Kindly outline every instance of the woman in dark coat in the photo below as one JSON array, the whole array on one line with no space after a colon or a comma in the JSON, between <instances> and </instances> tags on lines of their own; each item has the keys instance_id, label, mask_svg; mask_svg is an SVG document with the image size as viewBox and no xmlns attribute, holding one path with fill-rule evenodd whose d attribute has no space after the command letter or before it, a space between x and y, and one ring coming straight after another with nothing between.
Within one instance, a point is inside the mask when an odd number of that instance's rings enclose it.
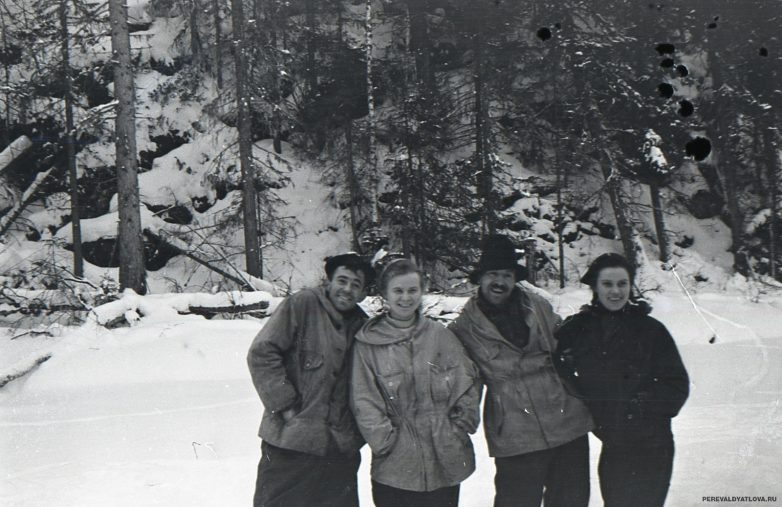
<instances>
[{"instance_id":1,"label":"woman in dark coat","mask_svg":"<svg viewBox=\"0 0 782 507\"><path fill-rule=\"evenodd\" d=\"M595 435L603 442L598 471L602 495L606 507L658 507L664 505L672 472L674 445L670 419L677 415L689 394L689 379L673 339L664 325L649 315L651 309L648 304L630 297L636 270L619 254L603 254L594 261L581 281L592 288L593 301L564 322L557 332L558 345L555 357L559 373L573 384L589 408L596 424Z\"/></svg>"}]
</instances>

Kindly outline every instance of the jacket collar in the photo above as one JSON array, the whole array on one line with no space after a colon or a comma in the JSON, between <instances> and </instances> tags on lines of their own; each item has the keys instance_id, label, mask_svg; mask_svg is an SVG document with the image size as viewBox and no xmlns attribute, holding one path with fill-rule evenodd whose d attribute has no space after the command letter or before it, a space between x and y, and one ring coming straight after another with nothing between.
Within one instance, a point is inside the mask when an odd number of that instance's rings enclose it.
<instances>
[{"instance_id":1,"label":"jacket collar","mask_svg":"<svg viewBox=\"0 0 782 507\"><path fill-rule=\"evenodd\" d=\"M416 323L409 328L402 329L393 326L388 320L385 313L383 313L371 318L356 335L356 339L361 342L376 345L386 345L405 341L419 336L424 330L428 324L428 320L417 313Z\"/></svg>"},{"instance_id":2,"label":"jacket collar","mask_svg":"<svg viewBox=\"0 0 782 507\"><path fill-rule=\"evenodd\" d=\"M505 339L481 309L478 302L479 295L477 294L469 299L464 308L463 314L467 317L476 331L480 338L496 340L515 348L515 346ZM517 285L514 289L509 303L521 306L525 322L529 328L531 333L535 331L538 325L535 308L526 292L522 288Z\"/></svg>"}]
</instances>

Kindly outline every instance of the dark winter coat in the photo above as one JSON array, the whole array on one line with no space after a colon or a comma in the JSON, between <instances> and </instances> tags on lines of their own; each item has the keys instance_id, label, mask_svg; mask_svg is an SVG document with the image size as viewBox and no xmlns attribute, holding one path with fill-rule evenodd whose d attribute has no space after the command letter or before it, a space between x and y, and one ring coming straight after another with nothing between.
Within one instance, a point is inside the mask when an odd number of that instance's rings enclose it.
<instances>
[{"instance_id":1,"label":"dark winter coat","mask_svg":"<svg viewBox=\"0 0 782 507\"><path fill-rule=\"evenodd\" d=\"M374 481L397 488L414 491L429 491L459 484L475 470L473 447L467 431L474 432L479 422L480 385L477 370L468 358L456 337L442 325L420 316L414 326L408 329L394 328L383 315L368 321L356 337L351 386L351 404L359 427L373 451L371 474Z\"/></svg>"},{"instance_id":2,"label":"dark winter coat","mask_svg":"<svg viewBox=\"0 0 782 507\"><path fill-rule=\"evenodd\" d=\"M343 315L332 305L324 288L303 290L285 299L279 306L252 342L247 359L252 379L265 408L258 436L271 445L286 449L323 456L328 454L354 452L364 444L349 408L348 397L349 358L355 334L367 318L359 307L349 315ZM286 422L280 412L290 408L295 409L295 415Z\"/></svg>"},{"instance_id":3,"label":"dark winter coat","mask_svg":"<svg viewBox=\"0 0 782 507\"><path fill-rule=\"evenodd\" d=\"M526 345L521 349L505 339L495 326L478 307L477 296L470 298L459 316L449 327L463 343L469 355L478 367L487 386L487 398L484 404L484 427L490 455L494 457L506 457L558 447L588 433L592 428L592 421L586 406L577 398L569 394L554 367L552 359L556 345L552 334L560 320L546 299L517 287L511 297L519 307L530 333Z\"/></svg>"},{"instance_id":4,"label":"dark winter coat","mask_svg":"<svg viewBox=\"0 0 782 507\"><path fill-rule=\"evenodd\" d=\"M597 426L594 433L604 441L626 444L637 442L671 439L671 418L677 415L689 394L689 378L673 339L664 325L650 316L648 306L631 304L616 312L610 312L598 304L593 304L567 319L556 334L559 342L557 350L558 368L564 377L572 382L589 407Z\"/></svg>"}]
</instances>

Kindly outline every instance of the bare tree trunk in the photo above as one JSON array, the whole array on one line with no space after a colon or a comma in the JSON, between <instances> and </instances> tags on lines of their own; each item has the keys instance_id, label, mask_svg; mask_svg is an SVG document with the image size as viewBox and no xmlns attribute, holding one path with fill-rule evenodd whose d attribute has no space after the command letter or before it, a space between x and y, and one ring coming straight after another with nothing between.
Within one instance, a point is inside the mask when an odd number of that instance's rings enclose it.
<instances>
[{"instance_id":1,"label":"bare tree trunk","mask_svg":"<svg viewBox=\"0 0 782 507\"><path fill-rule=\"evenodd\" d=\"M409 40L409 50L414 56L416 76L416 82L423 83L426 89L433 89L435 83L433 70L431 64L431 41L429 37L426 16L429 5L429 0L406 0L407 5L410 35Z\"/></svg>"},{"instance_id":2,"label":"bare tree trunk","mask_svg":"<svg viewBox=\"0 0 782 507\"><path fill-rule=\"evenodd\" d=\"M562 193L563 179L562 174L563 170L559 155L561 148L561 143L556 143L555 148L557 151L555 155L556 171L557 203L557 234L558 244L559 266L559 284L560 288L564 288L566 283L565 274L564 243L563 239L564 221L564 205L562 199Z\"/></svg>"},{"instance_id":3,"label":"bare tree trunk","mask_svg":"<svg viewBox=\"0 0 782 507\"><path fill-rule=\"evenodd\" d=\"M649 189L651 198L653 215L658 243L659 253L659 260L666 263L670 258L670 250L668 238L666 232L665 223L659 187L655 184L650 184Z\"/></svg>"},{"instance_id":4,"label":"bare tree trunk","mask_svg":"<svg viewBox=\"0 0 782 507\"><path fill-rule=\"evenodd\" d=\"M73 270L75 277L83 278L83 261L80 216L80 208L78 188L75 146L75 137L73 113L72 80L70 65L70 40L68 26L68 0L60 0L60 12L63 71L65 83L66 148L70 197L71 203L72 243L73 253Z\"/></svg>"},{"instance_id":5,"label":"bare tree trunk","mask_svg":"<svg viewBox=\"0 0 782 507\"><path fill-rule=\"evenodd\" d=\"M201 42L200 33L198 27L198 22L199 0L191 0L189 20L190 32L190 46L193 63L197 66L200 66L201 60Z\"/></svg>"},{"instance_id":6,"label":"bare tree trunk","mask_svg":"<svg viewBox=\"0 0 782 507\"><path fill-rule=\"evenodd\" d=\"M346 127L345 133L347 156L347 175L348 179L350 200L349 204L351 229L352 233L352 249L357 252L360 252L360 246L358 230L358 214L357 207L359 198L358 193L353 154L352 121L348 120Z\"/></svg>"},{"instance_id":7,"label":"bare tree trunk","mask_svg":"<svg viewBox=\"0 0 782 507\"><path fill-rule=\"evenodd\" d=\"M271 91L268 95L271 103L272 109L271 117L269 126L273 141L273 148L276 154L282 154L282 143L281 136L282 124L280 103L282 100L282 81L280 77L283 72L283 67L278 49L277 20L279 19L277 7L271 6L268 10L268 23L267 23L271 48L269 52L272 63L273 70Z\"/></svg>"},{"instance_id":8,"label":"bare tree trunk","mask_svg":"<svg viewBox=\"0 0 782 507\"><path fill-rule=\"evenodd\" d=\"M374 90L372 70L373 62L372 52L373 48L372 0L366 0L365 23L365 38L366 74L368 114L368 150L367 171L371 185L370 195L371 207L371 219L374 226L379 226L380 221L379 212L378 194L379 190L379 177L377 173L376 123L375 113Z\"/></svg>"},{"instance_id":9,"label":"bare tree trunk","mask_svg":"<svg viewBox=\"0 0 782 507\"><path fill-rule=\"evenodd\" d=\"M213 15L215 30L215 66L217 86L218 90L223 89L222 58L222 33L220 13L220 4L219 0L213 0Z\"/></svg>"},{"instance_id":10,"label":"bare tree trunk","mask_svg":"<svg viewBox=\"0 0 782 507\"><path fill-rule=\"evenodd\" d=\"M635 231L626 211L627 207L621 194L621 180L617 172L612 170L614 163L606 148L601 149L602 156L600 163L601 170L606 182L606 187L612 207L626 259L634 266L638 266L637 256L634 241Z\"/></svg>"},{"instance_id":11,"label":"bare tree trunk","mask_svg":"<svg viewBox=\"0 0 782 507\"><path fill-rule=\"evenodd\" d=\"M239 140L239 154L242 177L243 201L243 218L246 268L248 273L253 276L262 279L262 258L260 249L257 213L257 191L255 185L255 171L252 155L252 144L251 121L249 113L249 99L247 95L246 43L244 33L244 14L242 0L232 0L233 39L235 46L234 58L235 66L236 95L238 114L237 124Z\"/></svg>"},{"instance_id":12,"label":"bare tree trunk","mask_svg":"<svg viewBox=\"0 0 782 507\"><path fill-rule=\"evenodd\" d=\"M119 269L119 281L121 289L130 288L141 294L146 293L143 243L140 212L135 121L135 94L127 19L127 6L124 0L109 0L109 7L114 67L114 88L117 107L115 134L119 221L118 229Z\"/></svg>"},{"instance_id":13,"label":"bare tree trunk","mask_svg":"<svg viewBox=\"0 0 782 507\"><path fill-rule=\"evenodd\" d=\"M729 147L723 144L723 148L720 153L719 171L724 179L725 196L731 223L731 236L732 240L731 251L735 254L741 250L743 245L742 239L743 217L738 202L738 195L736 187L738 183L736 179L736 167L734 158Z\"/></svg>"},{"instance_id":14,"label":"bare tree trunk","mask_svg":"<svg viewBox=\"0 0 782 507\"><path fill-rule=\"evenodd\" d=\"M315 55L316 50L314 37L316 28L315 19L315 9L314 4L315 0L305 0L306 57L305 79L308 92L313 95L317 92L317 77Z\"/></svg>"},{"instance_id":15,"label":"bare tree trunk","mask_svg":"<svg viewBox=\"0 0 782 507\"><path fill-rule=\"evenodd\" d=\"M766 164L766 176L768 188L768 196L770 212L769 223L769 244L770 274L772 278L776 279L778 273L776 260L777 250L776 246L777 240L777 220L778 206L777 202L779 194L778 188L779 182L778 172L779 156L778 152L774 144L776 134L775 130L767 126L764 130L763 140Z\"/></svg>"},{"instance_id":16,"label":"bare tree trunk","mask_svg":"<svg viewBox=\"0 0 782 507\"><path fill-rule=\"evenodd\" d=\"M8 134L10 131L12 105L11 107L12 92L11 94L10 66L7 60L3 58L5 101L5 114L3 120L4 124L3 137L0 141L5 145L10 141ZM0 9L0 24L2 24L2 41L4 53L8 50L7 36L6 31L6 22L5 15Z\"/></svg>"},{"instance_id":17,"label":"bare tree trunk","mask_svg":"<svg viewBox=\"0 0 782 507\"><path fill-rule=\"evenodd\" d=\"M430 230L433 229L428 222L429 215L427 214L426 197L426 169L419 155L416 166L417 192L418 204L417 208L418 220L420 224L420 232L416 244L417 254L420 258L419 264L424 266L430 273L433 267L430 263L431 256L425 254L430 252L432 241L430 237Z\"/></svg>"},{"instance_id":18,"label":"bare tree trunk","mask_svg":"<svg viewBox=\"0 0 782 507\"><path fill-rule=\"evenodd\" d=\"M730 249L734 256L734 269L746 274L748 267L743 251L742 233L743 217L738 202L736 171L737 160L732 148L734 144L731 134L731 129L737 117L737 113L731 102L725 98L718 96L725 83L722 69L725 64L719 52L712 45L708 50L709 71L712 77L712 87L715 95L707 102L711 104L712 130L716 134L711 136L713 149L717 154L716 173L723 190L730 222L732 244ZM725 47L725 41L720 40L722 31L716 30L712 32L718 47Z\"/></svg>"},{"instance_id":19,"label":"bare tree trunk","mask_svg":"<svg viewBox=\"0 0 782 507\"><path fill-rule=\"evenodd\" d=\"M482 28L479 24L474 36L473 44L474 54L473 80L475 119L475 151L474 155L477 175L478 175L478 193L482 200L483 230L484 234L494 234L496 226L494 216L492 195L493 187L493 176L491 166L487 161L486 130L486 116L483 101L484 84L483 79L483 45Z\"/></svg>"}]
</instances>

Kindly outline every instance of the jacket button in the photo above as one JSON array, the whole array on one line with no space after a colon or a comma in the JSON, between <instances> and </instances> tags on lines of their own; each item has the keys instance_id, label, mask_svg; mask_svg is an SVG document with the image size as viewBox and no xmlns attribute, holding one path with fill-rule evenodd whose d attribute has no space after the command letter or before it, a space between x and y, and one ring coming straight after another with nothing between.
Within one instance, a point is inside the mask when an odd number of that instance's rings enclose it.
<instances>
[{"instance_id":1,"label":"jacket button","mask_svg":"<svg viewBox=\"0 0 782 507\"><path fill-rule=\"evenodd\" d=\"M628 421L629 420L633 419L633 415L632 414L628 414L627 417Z\"/></svg>"}]
</instances>

